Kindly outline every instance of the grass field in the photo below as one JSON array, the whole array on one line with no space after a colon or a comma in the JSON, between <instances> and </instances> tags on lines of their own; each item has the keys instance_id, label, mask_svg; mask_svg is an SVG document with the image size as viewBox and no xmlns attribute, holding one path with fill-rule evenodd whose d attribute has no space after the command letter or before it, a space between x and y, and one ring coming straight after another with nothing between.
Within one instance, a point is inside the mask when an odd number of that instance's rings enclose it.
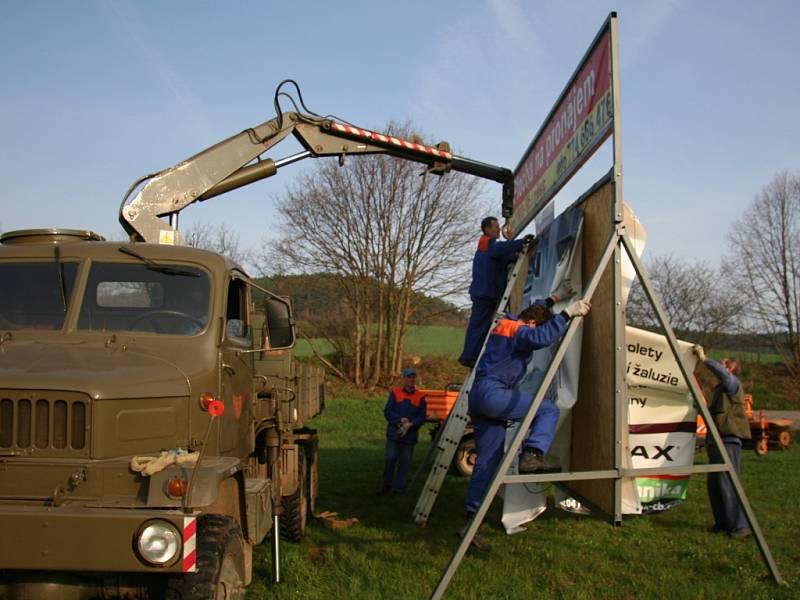
<instances>
[{"instance_id":1,"label":"grass field","mask_svg":"<svg viewBox=\"0 0 800 600\"><path fill-rule=\"evenodd\" d=\"M705 532L711 520L703 476L692 476L687 502L665 514L627 518L619 529L596 517L579 517L550 508L524 533L506 537L499 523L500 501L495 501L487 521L492 550L489 554L468 553L451 584L445 598L463 599L480 598L797 598L800 594L800 524L797 513L799 490L800 449L784 453L772 451L759 459L751 450L744 453L743 484L788 587L779 588L772 582L753 539L735 540ZM247 598L336 598L373 599L428 598L458 544L454 530L462 524L462 509L467 480L448 475L426 529L417 527L410 516L427 472L423 472L415 487L398 499L375 496L380 483L385 424L382 415L384 395L369 396L337 386L324 414L314 421L321 438L319 510L337 511L342 518L357 517L360 523L347 529L332 530L313 523L305 540L297 544L282 543L282 572L286 582L272 586L269 544L257 548L254 557L254 579ZM430 444L424 431L415 452L415 469Z\"/></svg>"},{"instance_id":2,"label":"grass field","mask_svg":"<svg viewBox=\"0 0 800 600\"><path fill-rule=\"evenodd\" d=\"M406 350L408 354L430 356L457 358L462 349L464 338L464 328L448 326L411 326L407 334L406 343ZM314 355L307 340L298 340L295 354L302 357ZM312 340L319 353L326 354L332 352L332 346L324 340L316 339Z\"/></svg>"}]
</instances>

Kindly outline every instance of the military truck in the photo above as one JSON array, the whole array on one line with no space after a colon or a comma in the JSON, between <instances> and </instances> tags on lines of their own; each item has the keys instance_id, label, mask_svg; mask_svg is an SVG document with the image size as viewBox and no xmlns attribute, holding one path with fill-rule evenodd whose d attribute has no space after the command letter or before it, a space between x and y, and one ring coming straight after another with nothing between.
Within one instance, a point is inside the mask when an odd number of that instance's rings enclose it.
<instances>
[{"instance_id":1,"label":"military truck","mask_svg":"<svg viewBox=\"0 0 800 600\"><path fill-rule=\"evenodd\" d=\"M446 143L430 146L361 129L307 112L280 112L281 83L275 95L277 117L220 142L174 166L136 181L124 196L119 217L130 241L107 241L93 232L55 228L8 232L0 237L0 572L0 598L54 598L131 597L208 599L241 597L252 576L252 548L272 532L274 578L279 579L278 537L300 539L317 494L318 437L308 424L324 407L324 372L291 359L296 333L290 302L259 285L237 265L219 254L183 246L177 218L184 207L275 174L279 168L305 158L383 153L425 164L437 175L452 169L504 182L504 203L511 207L511 171L452 155ZM261 159L261 155L292 132L305 150L281 160Z\"/></svg>"},{"instance_id":2,"label":"military truck","mask_svg":"<svg viewBox=\"0 0 800 600\"><path fill-rule=\"evenodd\" d=\"M301 537L316 494L317 434L305 426L324 406L323 370L291 361L294 331L289 302L260 287L235 264L216 253L185 247L109 242L90 232L53 229L10 232L0 238L0 413L0 555L3 571L0 596L33 598L129 595L164 597L172 589L177 597L238 597L250 579L252 545L262 542L278 514L285 538ZM165 467L148 475L131 468L159 459L166 449Z\"/></svg>"}]
</instances>

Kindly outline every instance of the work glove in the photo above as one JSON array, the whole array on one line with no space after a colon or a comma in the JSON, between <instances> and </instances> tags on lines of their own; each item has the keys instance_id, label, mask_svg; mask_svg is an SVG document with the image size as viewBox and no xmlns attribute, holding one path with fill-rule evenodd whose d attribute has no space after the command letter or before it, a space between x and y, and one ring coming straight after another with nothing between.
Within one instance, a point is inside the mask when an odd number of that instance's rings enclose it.
<instances>
[{"instance_id":1,"label":"work glove","mask_svg":"<svg viewBox=\"0 0 800 600\"><path fill-rule=\"evenodd\" d=\"M576 292L571 283L570 278L564 278L552 292L549 297L553 298L554 302L559 302L572 297Z\"/></svg>"},{"instance_id":2,"label":"work glove","mask_svg":"<svg viewBox=\"0 0 800 600\"><path fill-rule=\"evenodd\" d=\"M585 316L589 311L591 307L590 302L583 300L578 300L568 305L564 311L570 319L579 316Z\"/></svg>"},{"instance_id":3,"label":"work glove","mask_svg":"<svg viewBox=\"0 0 800 600\"><path fill-rule=\"evenodd\" d=\"M706 356L703 348L700 344L696 344L692 346L692 350L702 364L706 360Z\"/></svg>"},{"instance_id":4,"label":"work glove","mask_svg":"<svg viewBox=\"0 0 800 600\"><path fill-rule=\"evenodd\" d=\"M402 417L399 424L397 428L397 433L400 437L404 437L410 429L413 423L409 419Z\"/></svg>"},{"instance_id":5,"label":"work glove","mask_svg":"<svg viewBox=\"0 0 800 600\"><path fill-rule=\"evenodd\" d=\"M529 235L525 235L522 239L524 245L528 246L532 244L535 240L535 236L532 234L527 234Z\"/></svg>"}]
</instances>

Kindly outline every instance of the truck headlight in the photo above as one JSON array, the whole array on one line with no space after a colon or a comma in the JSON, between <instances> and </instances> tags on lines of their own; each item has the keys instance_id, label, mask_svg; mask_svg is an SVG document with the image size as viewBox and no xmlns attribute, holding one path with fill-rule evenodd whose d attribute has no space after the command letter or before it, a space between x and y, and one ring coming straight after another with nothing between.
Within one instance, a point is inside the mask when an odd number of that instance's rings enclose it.
<instances>
[{"instance_id":1,"label":"truck headlight","mask_svg":"<svg viewBox=\"0 0 800 600\"><path fill-rule=\"evenodd\" d=\"M170 522L161 520L154 520L144 523L138 530L135 541L139 555L146 563L156 566L163 566L172 562L178 555L181 545L181 537L179 531Z\"/></svg>"}]
</instances>

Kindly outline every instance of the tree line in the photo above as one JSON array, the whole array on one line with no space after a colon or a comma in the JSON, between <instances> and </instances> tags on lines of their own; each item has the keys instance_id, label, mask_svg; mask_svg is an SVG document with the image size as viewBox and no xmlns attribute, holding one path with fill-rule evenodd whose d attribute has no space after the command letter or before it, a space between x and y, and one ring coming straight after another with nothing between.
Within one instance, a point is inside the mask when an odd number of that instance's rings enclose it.
<instances>
[{"instance_id":1,"label":"tree line","mask_svg":"<svg viewBox=\"0 0 800 600\"><path fill-rule=\"evenodd\" d=\"M710 347L720 346L723 341L744 340L752 346L769 349L778 354L792 377L800 376L800 337L797 330L800 310L800 173L779 172L755 197L747 209L732 225L726 237L728 251L718 267L701 260L688 261L670 255L657 257L645 261L649 276L673 327L678 335ZM635 283L627 307L628 323L656 331L660 328L640 285Z\"/></svg>"}]
</instances>

